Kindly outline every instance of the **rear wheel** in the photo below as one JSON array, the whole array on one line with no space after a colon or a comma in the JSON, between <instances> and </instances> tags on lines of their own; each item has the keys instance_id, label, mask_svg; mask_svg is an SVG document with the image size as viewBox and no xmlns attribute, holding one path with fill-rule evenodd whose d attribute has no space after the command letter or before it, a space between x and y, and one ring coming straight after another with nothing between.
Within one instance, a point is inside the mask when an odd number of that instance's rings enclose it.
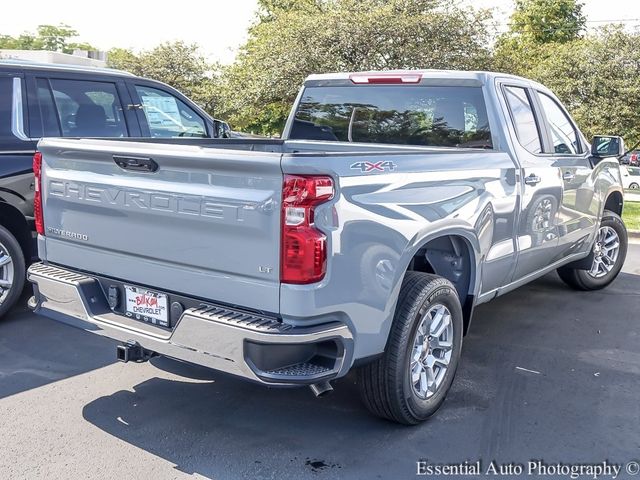
<instances>
[{"instance_id":1,"label":"rear wheel","mask_svg":"<svg viewBox=\"0 0 640 480\"><path fill-rule=\"evenodd\" d=\"M565 266L558 269L558 274L563 281L573 288L580 290L595 290L603 288L610 284L618 275L625 261L628 244L627 231L622 219L612 211L605 211L593 247L593 261L589 269L579 269Z\"/></svg>"},{"instance_id":2,"label":"rear wheel","mask_svg":"<svg viewBox=\"0 0 640 480\"><path fill-rule=\"evenodd\" d=\"M640 189L640 184L633 182L635 183L631 183L629 187L631 189Z\"/></svg>"},{"instance_id":3,"label":"rear wheel","mask_svg":"<svg viewBox=\"0 0 640 480\"><path fill-rule=\"evenodd\" d=\"M363 403L373 414L399 423L411 425L424 421L440 407L453 381L461 353L463 320L461 307L455 288L448 280L435 275L411 271L406 273L401 290L386 350L381 358L360 368L358 372L358 382Z\"/></svg>"},{"instance_id":4,"label":"rear wheel","mask_svg":"<svg viewBox=\"0 0 640 480\"><path fill-rule=\"evenodd\" d=\"M23 252L19 244L13 235L4 227L0 226L0 317L10 310L20 297L25 283L25 261Z\"/></svg>"}]
</instances>

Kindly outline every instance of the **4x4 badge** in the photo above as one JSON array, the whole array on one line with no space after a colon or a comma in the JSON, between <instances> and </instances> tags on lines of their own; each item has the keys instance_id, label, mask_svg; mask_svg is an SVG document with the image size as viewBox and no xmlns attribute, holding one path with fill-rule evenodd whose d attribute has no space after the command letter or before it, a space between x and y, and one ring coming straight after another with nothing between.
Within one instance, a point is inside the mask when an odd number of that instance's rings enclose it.
<instances>
[{"instance_id":1,"label":"4x4 badge","mask_svg":"<svg viewBox=\"0 0 640 480\"><path fill-rule=\"evenodd\" d=\"M350 168L355 170L359 170L364 173L369 173L373 172L380 171L384 172L386 170L392 171L396 169L396 164L391 161L385 161L371 162L366 161L362 162L358 162L351 164Z\"/></svg>"}]
</instances>

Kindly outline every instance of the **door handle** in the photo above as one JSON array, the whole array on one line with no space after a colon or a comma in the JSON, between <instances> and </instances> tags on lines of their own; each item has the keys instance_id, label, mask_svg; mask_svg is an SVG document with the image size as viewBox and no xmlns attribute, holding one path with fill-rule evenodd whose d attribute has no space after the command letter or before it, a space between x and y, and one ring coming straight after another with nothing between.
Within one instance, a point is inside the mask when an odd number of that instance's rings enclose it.
<instances>
[{"instance_id":1,"label":"door handle","mask_svg":"<svg viewBox=\"0 0 640 480\"><path fill-rule=\"evenodd\" d=\"M566 181L571 181L575 178L575 174L570 171L566 171L563 175L563 180Z\"/></svg>"},{"instance_id":2,"label":"door handle","mask_svg":"<svg viewBox=\"0 0 640 480\"><path fill-rule=\"evenodd\" d=\"M534 186L541 182L541 178L532 173L524 179L525 184L532 186Z\"/></svg>"},{"instance_id":3,"label":"door handle","mask_svg":"<svg viewBox=\"0 0 640 480\"><path fill-rule=\"evenodd\" d=\"M113 159L116 164L122 169L134 171L139 172L146 172L151 173L157 171L159 167L157 163L153 159L149 158L136 157L113 155Z\"/></svg>"}]
</instances>

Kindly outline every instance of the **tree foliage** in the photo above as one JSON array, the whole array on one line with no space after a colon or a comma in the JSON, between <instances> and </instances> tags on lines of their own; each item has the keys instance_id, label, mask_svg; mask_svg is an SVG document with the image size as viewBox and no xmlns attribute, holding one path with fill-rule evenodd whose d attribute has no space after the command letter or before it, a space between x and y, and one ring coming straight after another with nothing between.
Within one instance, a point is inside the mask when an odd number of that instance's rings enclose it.
<instances>
[{"instance_id":1,"label":"tree foliage","mask_svg":"<svg viewBox=\"0 0 640 480\"><path fill-rule=\"evenodd\" d=\"M498 39L494 55L494 65L496 69L536 80L550 88L563 101L582 130L589 137L596 134L614 134L624 136L628 142L634 143L640 139L640 111L636 106L640 104L640 34L626 31L620 26L610 26L587 35L583 34L586 20L582 12L582 3L577 0L518 0L510 24L510 30Z\"/></svg>"},{"instance_id":2,"label":"tree foliage","mask_svg":"<svg viewBox=\"0 0 640 480\"><path fill-rule=\"evenodd\" d=\"M210 64L200 52L198 46L194 44L187 44L181 41L169 43L164 43L150 50L141 52L137 54L127 49L113 49L108 52L108 63L110 67L126 70L136 75L151 78L169 84L197 102L210 113L215 114L215 108L220 100L216 92L216 78L212 73L218 69L215 65Z\"/></svg>"},{"instance_id":3,"label":"tree foliage","mask_svg":"<svg viewBox=\"0 0 640 480\"><path fill-rule=\"evenodd\" d=\"M488 18L488 12L453 5L443 0L262 0L259 21L250 28L248 41L241 48L235 63L222 71L223 111L234 126L263 133L280 132L290 107L304 78L310 74L335 71L409 68L457 68L468 69L488 67L490 61L489 32L485 22Z\"/></svg>"},{"instance_id":4,"label":"tree foliage","mask_svg":"<svg viewBox=\"0 0 640 480\"><path fill-rule=\"evenodd\" d=\"M86 42L72 42L71 39L75 38L79 35L77 31L64 23L57 26L51 25L39 25L35 34L26 32L14 37L9 35L0 35L0 49L39 50L44 50L71 53L76 49L85 50L95 50L95 48Z\"/></svg>"}]
</instances>

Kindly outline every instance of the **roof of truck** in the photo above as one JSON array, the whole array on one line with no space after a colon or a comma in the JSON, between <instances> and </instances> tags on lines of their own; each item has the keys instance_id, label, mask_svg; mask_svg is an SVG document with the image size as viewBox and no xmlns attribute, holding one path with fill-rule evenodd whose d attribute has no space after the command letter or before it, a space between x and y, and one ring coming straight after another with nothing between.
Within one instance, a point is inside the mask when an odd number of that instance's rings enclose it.
<instances>
[{"instance_id":1,"label":"roof of truck","mask_svg":"<svg viewBox=\"0 0 640 480\"><path fill-rule=\"evenodd\" d=\"M39 62L24 60L7 59L3 60L0 60L0 68L5 67L13 69L47 70L52 71L64 71L82 73L127 76L135 76L131 73L126 71L109 68L87 66L83 66L68 64L60 64Z\"/></svg>"},{"instance_id":2,"label":"roof of truck","mask_svg":"<svg viewBox=\"0 0 640 480\"><path fill-rule=\"evenodd\" d=\"M351 80L355 77L398 76L402 76L421 75L420 81L412 81L406 83L424 83L424 79L437 80L456 80L480 84L484 84L496 78L511 78L511 79L534 83L532 80L508 74L495 72L480 71L445 70L431 69L421 69L417 70L390 70L374 71L333 73L315 74L308 76L305 82L346 81Z\"/></svg>"}]
</instances>

